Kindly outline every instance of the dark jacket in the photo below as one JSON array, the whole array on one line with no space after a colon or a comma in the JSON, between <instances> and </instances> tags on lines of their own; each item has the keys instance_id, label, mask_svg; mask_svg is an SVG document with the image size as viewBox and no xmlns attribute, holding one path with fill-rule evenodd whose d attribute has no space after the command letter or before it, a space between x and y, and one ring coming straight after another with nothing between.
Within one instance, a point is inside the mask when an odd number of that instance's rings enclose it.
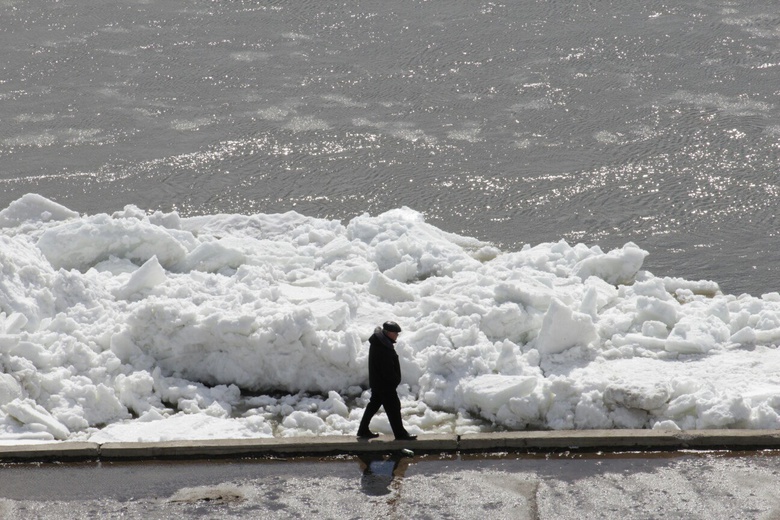
<instances>
[{"instance_id":1,"label":"dark jacket","mask_svg":"<svg viewBox=\"0 0 780 520\"><path fill-rule=\"evenodd\" d=\"M369 340L370 345L369 356L369 381L372 391L381 393L394 392L401 381L401 372L399 358L393 346L394 342L382 332L381 327L377 327Z\"/></svg>"}]
</instances>

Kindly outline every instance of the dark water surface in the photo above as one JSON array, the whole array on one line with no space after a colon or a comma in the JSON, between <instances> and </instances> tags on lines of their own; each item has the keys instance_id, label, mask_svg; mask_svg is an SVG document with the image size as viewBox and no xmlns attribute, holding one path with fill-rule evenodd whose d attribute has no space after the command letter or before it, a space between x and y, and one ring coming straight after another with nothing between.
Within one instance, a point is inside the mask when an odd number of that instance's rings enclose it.
<instances>
[{"instance_id":1,"label":"dark water surface","mask_svg":"<svg viewBox=\"0 0 780 520\"><path fill-rule=\"evenodd\" d=\"M510 247L562 240L612 248L631 240L651 252L645 266L657 275L716 280L727 293L780 291L776 200L780 187L780 13L774 0L584 1L449 2L388 0L359 2L194 1L1 0L0 13L0 208L27 192L37 192L82 212L113 212L130 203L145 209L179 210L183 215L296 211L313 216L343 219L405 205L422 212L436 226Z\"/></svg>"}]
</instances>

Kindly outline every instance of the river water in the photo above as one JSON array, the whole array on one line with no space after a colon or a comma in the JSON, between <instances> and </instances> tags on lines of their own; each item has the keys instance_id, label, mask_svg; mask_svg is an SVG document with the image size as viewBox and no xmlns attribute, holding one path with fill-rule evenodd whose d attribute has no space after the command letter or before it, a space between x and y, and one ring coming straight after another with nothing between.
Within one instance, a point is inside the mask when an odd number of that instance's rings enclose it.
<instances>
[{"instance_id":1,"label":"river water","mask_svg":"<svg viewBox=\"0 0 780 520\"><path fill-rule=\"evenodd\" d=\"M36 192L82 212L113 212L131 203L148 210L177 210L183 215L298 211L306 215L347 220L356 215L405 206L424 212L428 221L444 229L490 241L506 249L561 240L611 248L633 241L651 253L644 266L656 275L716 280L727 293L779 291L776 197L780 188L780 86L780 13L774 0L616 0L592 1L527 0L502 2L395 0L353 2L164 0L1 0L0 15L0 208L28 192Z\"/></svg>"}]
</instances>

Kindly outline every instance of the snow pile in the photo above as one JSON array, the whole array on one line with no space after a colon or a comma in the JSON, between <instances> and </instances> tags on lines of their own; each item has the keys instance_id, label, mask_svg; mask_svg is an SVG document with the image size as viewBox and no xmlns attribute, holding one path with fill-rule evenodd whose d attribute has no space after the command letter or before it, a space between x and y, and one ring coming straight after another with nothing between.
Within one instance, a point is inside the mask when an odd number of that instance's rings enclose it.
<instances>
[{"instance_id":1,"label":"snow pile","mask_svg":"<svg viewBox=\"0 0 780 520\"><path fill-rule=\"evenodd\" d=\"M495 427L512 429L663 428L780 428L780 294L723 296L714 282L661 278L640 270L647 253L632 243L613 251L560 241L506 252L476 240L447 233L426 223L420 214L404 207L376 216L361 215L346 224L289 213L276 215L217 215L188 218L130 207L111 215L82 216L38 195L27 195L0 212L0 440L158 440L198 438L354 434L367 399L367 340L376 325L391 318L404 327L398 346L405 381L399 388L410 432L465 432ZM382 414L372 427L390 432Z\"/></svg>"}]
</instances>

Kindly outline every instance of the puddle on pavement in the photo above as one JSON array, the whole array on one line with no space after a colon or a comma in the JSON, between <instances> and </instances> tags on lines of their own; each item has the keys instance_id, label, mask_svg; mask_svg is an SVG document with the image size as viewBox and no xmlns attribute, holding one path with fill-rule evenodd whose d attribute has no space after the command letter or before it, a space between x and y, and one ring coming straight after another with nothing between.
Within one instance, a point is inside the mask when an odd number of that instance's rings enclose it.
<instances>
[{"instance_id":1,"label":"puddle on pavement","mask_svg":"<svg viewBox=\"0 0 780 520\"><path fill-rule=\"evenodd\" d=\"M403 478L411 460L410 458L401 454L394 454L386 457L374 454L362 454L357 457L362 476L360 481L361 485L361 489L366 495L375 496L388 495L393 491L391 488L395 480Z\"/></svg>"}]
</instances>

